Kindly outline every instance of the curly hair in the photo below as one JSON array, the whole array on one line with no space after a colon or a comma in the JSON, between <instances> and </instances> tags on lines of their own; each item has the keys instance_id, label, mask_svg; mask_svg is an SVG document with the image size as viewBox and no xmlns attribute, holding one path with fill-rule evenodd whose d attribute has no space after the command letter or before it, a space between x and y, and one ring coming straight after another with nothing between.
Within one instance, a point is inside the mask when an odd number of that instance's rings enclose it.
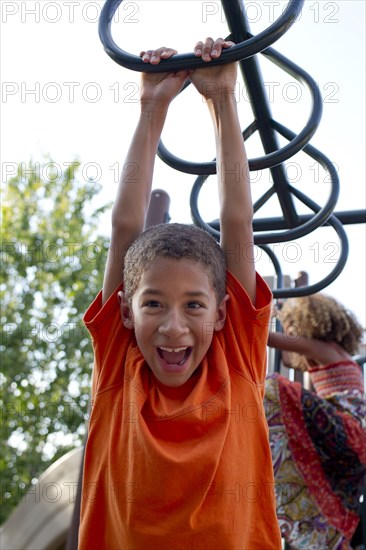
<instances>
[{"instance_id":1,"label":"curly hair","mask_svg":"<svg viewBox=\"0 0 366 550\"><path fill-rule=\"evenodd\" d=\"M297 334L306 337L330 342L334 342L338 344L352 356L358 353L364 330L352 312L348 311L343 305L333 298L327 295L320 293L308 296L296 298L290 298L286 300L277 315L284 327L292 327L296 329Z\"/></svg>"},{"instance_id":2,"label":"curly hair","mask_svg":"<svg viewBox=\"0 0 366 550\"><path fill-rule=\"evenodd\" d=\"M195 226L177 223L155 225L142 233L131 245L126 254L124 264L124 283L126 299L130 301L138 286L142 276L150 263L157 257L164 257L176 259L187 259L198 262L205 267L211 284L219 304L225 295L226 289L226 266L225 257L222 249L212 236L207 232Z\"/></svg>"}]
</instances>

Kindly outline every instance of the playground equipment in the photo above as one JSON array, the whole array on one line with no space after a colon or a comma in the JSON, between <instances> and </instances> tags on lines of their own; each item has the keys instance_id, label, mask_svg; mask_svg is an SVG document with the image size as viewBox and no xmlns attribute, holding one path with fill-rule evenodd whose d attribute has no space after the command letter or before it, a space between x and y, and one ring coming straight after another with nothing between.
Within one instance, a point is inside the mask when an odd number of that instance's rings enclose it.
<instances>
[{"instance_id":1,"label":"playground equipment","mask_svg":"<svg viewBox=\"0 0 366 550\"><path fill-rule=\"evenodd\" d=\"M339 193L339 181L337 172L331 161L309 143L321 121L322 103L318 87L310 75L271 47L291 26L299 16L305 0L289 0L286 8L275 22L257 36L251 35L242 0L221 0L232 38L236 45L222 53L220 59L210 62L217 65L238 60L250 100L255 120L243 132L243 140L249 139L256 131L259 135L265 154L260 157L249 160L249 169L254 170L270 170L273 185L254 205L255 214L276 193L282 212L282 217L254 218L255 243L268 254L277 277L277 288L273 290L274 298L308 295L323 289L338 277L346 263L348 254L348 240L342 224L366 223L366 210L334 213ZM338 261L328 276L315 284L299 286L295 288L284 288L280 262L274 251L267 245L299 239L325 224L331 226L338 236L342 248ZM303 129L297 134L273 119L257 58L259 54L264 56L294 78L307 89L311 99L310 115ZM100 38L107 54L117 63L131 70L151 72L176 71L182 68L193 68L205 66L201 59L189 54L178 55L171 59L163 61L157 66L143 63L140 58L121 50L113 40L111 29L113 17L123 0L106 0L101 15L99 29ZM284 164L300 150L320 164L329 175L330 185L329 197L324 205L320 206L289 183ZM208 222L203 220L198 207L199 194L208 177L216 172L215 160L208 163L195 163L175 157L161 141L158 153L161 159L174 169L197 176L191 192L190 203L194 222L218 238L220 229L218 221ZM72 507L60 502L59 511L62 522L61 527L55 512L52 517L56 535L52 530L52 549L63 548L67 534L65 526L69 524ZM77 546L78 518L77 510L80 503L80 480L73 522L68 534L67 550L74 550ZM36 541L36 548L51 548L51 546L39 542L48 530L38 531L32 526L32 532ZM314 213L300 216L295 209L294 197ZM71 481L76 484L81 452L77 451L71 457L76 465ZM165 222L169 219L158 219L152 214L146 225ZM168 211L169 197L159 190L165 203L164 212ZM14 531L24 513L24 507L15 518ZM288 143L280 148L278 136L286 139ZM66 482L70 483L69 469Z\"/></svg>"},{"instance_id":2,"label":"playground equipment","mask_svg":"<svg viewBox=\"0 0 366 550\"><path fill-rule=\"evenodd\" d=\"M296 20L301 12L304 0L290 0L281 16L265 30L256 36L251 34L244 6L241 0L222 0L222 5L230 31L230 37L236 45L222 53L221 58L210 62L217 65L238 60L247 90L255 120L242 132L244 141L258 131L265 152L264 156L248 160L250 170L270 170L273 185L254 204L255 214L276 193L282 212L282 218L254 218L254 242L266 252L272 262L277 276L278 286L273 292L275 298L308 295L323 289L336 279L345 266L348 255L348 241L342 223L366 223L366 211L342 212L339 219L333 212L339 196L339 178L334 165L324 154L309 144L320 122L322 114L322 99L317 85L309 74L270 46L282 36ZM330 225L335 231L340 242L340 253L337 263L328 275L317 283L296 288L281 288L282 275L280 262L268 245L272 243L282 243L299 239L323 225ZM310 114L304 128L297 134L273 119L257 57L259 53L293 77L308 90L312 104ZM111 28L113 16L123 0L107 0L102 10L99 27L99 35L107 54L117 63L129 69L142 72L175 71L183 68L190 69L205 65L203 61L192 54L180 54L161 62L158 66L143 63L141 59L119 48L112 38ZM328 175L330 183L329 197L323 207L317 204L304 193L290 184L283 164L300 150L319 163ZM168 165L176 170L197 176L191 192L190 205L194 222L211 233L215 238L219 237L219 222L204 222L198 208L198 196L206 179L216 171L215 161L199 163L181 159L175 156L160 142L158 152L159 157ZM315 215L299 215L295 209L294 197L304 204ZM285 138L289 142L280 148L278 136Z\"/></svg>"},{"instance_id":3,"label":"playground equipment","mask_svg":"<svg viewBox=\"0 0 366 550\"><path fill-rule=\"evenodd\" d=\"M316 130L322 117L322 99L317 85L311 76L300 67L271 47L291 26L300 15L304 0L289 0L285 9L277 20L257 36L251 34L243 0L222 0L221 3L230 32L229 38L235 42L235 46L223 52L220 58L210 62L217 65L238 60L255 120L243 132L244 141L258 131L265 155L248 160L250 171L269 169L273 185L254 204L254 214L276 193L283 217L254 219L254 242L266 252L272 263L277 277L277 288L272 290L275 298L310 295L323 289L335 280L344 268L348 255L348 240L342 224L366 223L366 210L334 213L339 194L339 178L333 163L320 151L309 144ZM325 225L332 226L340 242L340 253L337 263L326 277L314 284L305 284L292 288L284 288L282 271L278 257L268 245L272 243L282 243L298 239ZM258 60L257 53L262 55L300 83L308 92L311 102L310 114L304 128L297 134L273 118ZM111 31L112 19L122 0L106 0L100 19L99 34L106 52L115 62L131 70L145 72L177 71L181 69L192 69L205 66L204 62L191 54L182 54L161 62L158 66L143 63L141 59L122 50L113 40ZM301 151L318 163L327 172L330 183L330 193L324 205L320 206L303 192L291 185L288 179L284 163ZM199 194L207 178L216 172L216 161L198 163L181 159L171 153L161 141L158 150L158 155L169 167L197 177L191 191L190 203L193 221L199 226L207 230L217 239L220 235L219 222L207 222L203 220L198 207ZM306 206L314 214L300 216L296 210L294 199ZM288 142L283 146L279 146L279 136Z\"/></svg>"}]
</instances>

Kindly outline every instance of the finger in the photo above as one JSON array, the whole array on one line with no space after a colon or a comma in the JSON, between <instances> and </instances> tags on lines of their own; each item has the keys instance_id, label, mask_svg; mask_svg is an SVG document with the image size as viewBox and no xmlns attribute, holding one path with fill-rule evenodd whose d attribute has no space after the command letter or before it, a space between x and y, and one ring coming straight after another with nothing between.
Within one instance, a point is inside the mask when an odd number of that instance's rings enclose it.
<instances>
[{"instance_id":1,"label":"finger","mask_svg":"<svg viewBox=\"0 0 366 550\"><path fill-rule=\"evenodd\" d=\"M214 42L214 41L211 37L207 37L202 47L202 57L203 61L207 61L206 62L211 60L211 56L212 46Z\"/></svg>"},{"instance_id":2,"label":"finger","mask_svg":"<svg viewBox=\"0 0 366 550\"><path fill-rule=\"evenodd\" d=\"M157 64L163 59L167 59L176 54L178 52L174 49L165 47L161 47L154 50L142 51L140 54L142 61L146 63Z\"/></svg>"},{"instance_id":3,"label":"finger","mask_svg":"<svg viewBox=\"0 0 366 550\"><path fill-rule=\"evenodd\" d=\"M198 41L195 46L194 49L194 55L198 56L196 57L201 57L202 55L203 43L202 41Z\"/></svg>"},{"instance_id":4,"label":"finger","mask_svg":"<svg viewBox=\"0 0 366 550\"><path fill-rule=\"evenodd\" d=\"M140 57L141 57L143 62L147 63L150 62L151 57L152 53L152 50L147 50L149 51L141 51L140 53Z\"/></svg>"},{"instance_id":5,"label":"finger","mask_svg":"<svg viewBox=\"0 0 366 550\"><path fill-rule=\"evenodd\" d=\"M222 52L222 49L225 49L235 45L232 41L227 41L221 38L218 38L213 42L211 50L211 57L213 58L219 58Z\"/></svg>"},{"instance_id":6,"label":"finger","mask_svg":"<svg viewBox=\"0 0 366 550\"><path fill-rule=\"evenodd\" d=\"M178 53L177 50L170 48L163 48L161 52L161 58L163 59L167 59Z\"/></svg>"}]
</instances>

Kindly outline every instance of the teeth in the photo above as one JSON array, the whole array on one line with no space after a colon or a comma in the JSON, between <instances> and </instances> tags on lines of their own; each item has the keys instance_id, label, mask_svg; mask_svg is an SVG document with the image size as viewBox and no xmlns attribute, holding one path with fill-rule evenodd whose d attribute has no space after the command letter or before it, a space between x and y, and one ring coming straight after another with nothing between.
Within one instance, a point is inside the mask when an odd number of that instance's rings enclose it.
<instances>
[{"instance_id":1,"label":"teeth","mask_svg":"<svg viewBox=\"0 0 366 550\"><path fill-rule=\"evenodd\" d=\"M161 347L160 345L160 349L169 352L178 352L183 351L187 349L188 349L188 345L187 347L174 348Z\"/></svg>"}]
</instances>

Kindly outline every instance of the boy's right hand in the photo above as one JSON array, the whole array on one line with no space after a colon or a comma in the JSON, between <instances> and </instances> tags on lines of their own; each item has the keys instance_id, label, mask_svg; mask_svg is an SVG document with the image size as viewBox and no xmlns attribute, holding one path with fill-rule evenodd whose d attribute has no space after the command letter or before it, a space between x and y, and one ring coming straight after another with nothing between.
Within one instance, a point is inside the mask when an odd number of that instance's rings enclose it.
<instances>
[{"instance_id":1,"label":"boy's right hand","mask_svg":"<svg viewBox=\"0 0 366 550\"><path fill-rule=\"evenodd\" d=\"M175 73L168 72L156 73L142 73L141 82L141 89L140 98L142 106L153 107L155 109L160 107L167 108L172 100L178 95L189 75L188 70L182 70ZM176 54L176 50L171 48L161 47L154 50L141 51L140 56L144 63L150 63L155 65L159 64L162 59L167 59Z\"/></svg>"}]
</instances>

